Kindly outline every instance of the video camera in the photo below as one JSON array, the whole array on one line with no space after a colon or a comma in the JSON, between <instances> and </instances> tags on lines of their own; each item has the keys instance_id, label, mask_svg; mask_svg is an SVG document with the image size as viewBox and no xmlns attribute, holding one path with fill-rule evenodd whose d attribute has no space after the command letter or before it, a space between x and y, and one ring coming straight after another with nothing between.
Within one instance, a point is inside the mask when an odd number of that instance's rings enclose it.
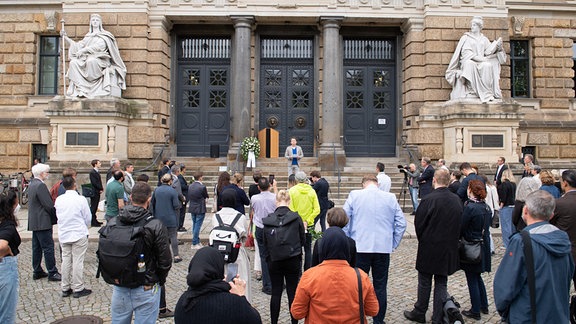
<instances>
[{"instance_id":1,"label":"video camera","mask_svg":"<svg viewBox=\"0 0 576 324\"><path fill-rule=\"evenodd\" d=\"M406 171L407 173L409 167L407 166L409 165L397 165L397 167L399 171L400 172L406 174Z\"/></svg>"}]
</instances>

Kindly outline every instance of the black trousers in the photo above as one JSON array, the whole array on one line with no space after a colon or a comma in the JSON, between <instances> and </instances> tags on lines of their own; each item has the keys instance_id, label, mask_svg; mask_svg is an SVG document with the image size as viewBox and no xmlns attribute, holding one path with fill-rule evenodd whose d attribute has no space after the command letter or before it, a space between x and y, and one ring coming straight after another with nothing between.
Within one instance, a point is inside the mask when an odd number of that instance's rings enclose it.
<instances>
[{"instance_id":1,"label":"black trousers","mask_svg":"<svg viewBox=\"0 0 576 324\"><path fill-rule=\"evenodd\" d=\"M421 314L425 314L428 308L432 284L432 277L434 277L434 295L433 300L432 323L442 323L443 311L443 304L447 297L447 276L439 275L435 275L419 272L418 275L418 298L414 306L416 311Z\"/></svg>"},{"instance_id":2,"label":"black trousers","mask_svg":"<svg viewBox=\"0 0 576 324\"><path fill-rule=\"evenodd\" d=\"M95 193L90 199L90 208L92 216L92 223L93 223L97 222L97 218L96 214L98 207L98 206L100 199L100 195L99 193Z\"/></svg>"},{"instance_id":3,"label":"black trousers","mask_svg":"<svg viewBox=\"0 0 576 324\"><path fill-rule=\"evenodd\" d=\"M274 262L268 262L268 267L270 275L272 287L272 295L270 301L271 324L277 324L279 316L284 282L286 286L286 291L288 298L289 309L290 308L294 299L296 289L300 279L302 266L301 261L301 256L296 256L288 259ZM298 321L291 316L291 324L298 324Z\"/></svg>"}]
</instances>

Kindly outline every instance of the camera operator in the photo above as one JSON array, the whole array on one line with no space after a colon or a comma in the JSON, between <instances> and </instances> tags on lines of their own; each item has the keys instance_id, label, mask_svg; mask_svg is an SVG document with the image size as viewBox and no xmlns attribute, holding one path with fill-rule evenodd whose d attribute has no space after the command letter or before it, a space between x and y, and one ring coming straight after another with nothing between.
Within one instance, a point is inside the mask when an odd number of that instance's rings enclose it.
<instances>
[{"instance_id":1,"label":"camera operator","mask_svg":"<svg viewBox=\"0 0 576 324\"><path fill-rule=\"evenodd\" d=\"M411 198L413 207L413 212L410 214L414 216L419 204L418 199L418 195L419 185L417 179L421 173L419 168L413 163L408 166L404 166L400 171L404 173L408 178L408 185Z\"/></svg>"}]
</instances>

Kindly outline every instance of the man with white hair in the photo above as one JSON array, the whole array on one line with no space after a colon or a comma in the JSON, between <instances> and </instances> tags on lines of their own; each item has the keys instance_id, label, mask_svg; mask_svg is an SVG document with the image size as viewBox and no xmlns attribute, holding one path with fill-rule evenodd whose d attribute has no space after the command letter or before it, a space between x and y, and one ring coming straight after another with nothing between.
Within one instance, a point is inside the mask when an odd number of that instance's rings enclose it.
<instances>
[{"instance_id":1,"label":"man with white hair","mask_svg":"<svg viewBox=\"0 0 576 324\"><path fill-rule=\"evenodd\" d=\"M57 269L54 252L53 227L57 222L56 211L48 188L44 182L49 176L50 167L46 164L38 163L32 167L32 172L34 176L30 183L28 191L29 200L28 207L28 230L32 231L32 253L33 279L36 280L47 277L49 281L61 281L61 276ZM47 273L41 267L42 256L44 256Z\"/></svg>"},{"instance_id":2,"label":"man with white hair","mask_svg":"<svg viewBox=\"0 0 576 324\"><path fill-rule=\"evenodd\" d=\"M121 170L120 161L120 160L116 158L112 158L110 162L110 167L107 172L106 178L106 182L107 182L112 178L115 171L120 170Z\"/></svg>"}]
</instances>

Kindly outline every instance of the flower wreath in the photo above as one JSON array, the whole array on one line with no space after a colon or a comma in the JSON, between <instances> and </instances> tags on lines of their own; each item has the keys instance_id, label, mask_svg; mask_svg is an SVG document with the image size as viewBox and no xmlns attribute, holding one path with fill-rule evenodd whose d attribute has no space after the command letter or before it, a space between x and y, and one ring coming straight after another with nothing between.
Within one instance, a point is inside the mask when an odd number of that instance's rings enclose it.
<instances>
[{"instance_id":1,"label":"flower wreath","mask_svg":"<svg viewBox=\"0 0 576 324\"><path fill-rule=\"evenodd\" d=\"M254 137L247 137L243 139L243 140L240 147L240 152L243 159L246 160L248 159L248 155L250 151L254 152L255 157L258 157L260 154L260 144L258 138Z\"/></svg>"}]
</instances>

